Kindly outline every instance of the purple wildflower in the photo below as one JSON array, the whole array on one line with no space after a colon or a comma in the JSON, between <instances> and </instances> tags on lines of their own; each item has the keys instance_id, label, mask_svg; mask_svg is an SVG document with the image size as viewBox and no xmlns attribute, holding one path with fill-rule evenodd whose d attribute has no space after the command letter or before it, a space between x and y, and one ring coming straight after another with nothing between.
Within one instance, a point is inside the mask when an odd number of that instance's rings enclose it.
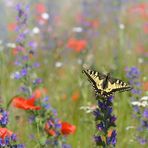
<instances>
[{"instance_id":1,"label":"purple wildflower","mask_svg":"<svg viewBox=\"0 0 148 148\"><path fill-rule=\"evenodd\" d=\"M104 130L105 126L103 122L100 122L100 123L96 125L98 130L100 131Z\"/></svg>"},{"instance_id":2,"label":"purple wildflower","mask_svg":"<svg viewBox=\"0 0 148 148\"><path fill-rule=\"evenodd\" d=\"M35 120L35 116L33 115L32 114L29 118L29 123L33 123Z\"/></svg>"},{"instance_id":3,"label":"purple wildflower","mask_svg":"<svg viewBox=\"0 0 148 148\"><path fill-rule=\"evenodd\" d=\"M29 58L35 55L35 51L38 44L37 43L32 41L27 44L27 48L25 44L27 42L25 41L29 30L27 27L28 11L28 7L29 6L25 7L21 4L18 4L16 8L18 12L17 21L18 26L17 27L18 36L16 40L17 44L17 50L19 53L16 60L20 62L18 76L16 77L20 80L21 84L21 88L20 88L26 98L28 98L33 97L34 93L34 91L37 87L38 90L40 84L42 83L42 79L41 78L37 78L33 71L34 69L39 67L41 65L38 63L32 63L34 62L30 60L33 58ZM42 144L44 148L48 144L52 147L57 147L63 144L65 144L65 148L66 148L65 139L65 137L61 135L60 128L61 130L61 125L57 119L54 117L57 116L57 111L51 107L51 105L46 101L48 101L48 97L47 97L42 101L40 100L35 102L40 104L41 107L42 105L42 109L37 112L30 112L28 121L37 127L41 133L41 135L44 135L46 122L47 124L47 128L53 128L55 132L55 134L51 139L51 135L47 133L46 139L45 139ZM25 146L21 145L16 145L17 148L22 148ZM27 49L28 45L32 49Z\"/></svg>"},{"instance_id":4,"label":"purple wildflower","mask_svg":"<svg viewBox=\"0 0 148 148\"><path fill-rule=\"evenodd\" d=\"M17 147L18 148L25 148L25 145L23 144L18 144L16 145L17 146L13 148L15 148ZM12 146L12 148L14 147Z\"/></svg>"},{"instance_id":5,"label":"purple wildflower","mask_svg":"<svg viewBox=\"0 0 148 148\"><path fill-rule=\"evenodd\" d=\"M28 61L29 57L27 56L22 56L22 58L24 61Z\"/></svg>"},{"instance_id":6,"label":"purple wildflower","mask_svg":"<svg viewBox=\"0 0 148 148\"><path fill-rule=\"evenodd\" d=\"M44 99L43 97L43 102L47 102L49 99L49 97L47 95Z\"/></svg>"},{"instance_id":7,"label":"purple wildflower","mask_svg":"<svg viewBox=\"0 0 148 148\"><path fill-rule=\"evenodd\" d=\"M107 142L109 146L111 144L115 146L116 142L116 134L117 136L116 130L113 130L111 136L107 138Z\"/></svg>"},{"instance_id":8,"label":"purple wildflower","mask_svg":"<svg viewBox=\"0 0 148 148\"><path fill-rule=\"evenodd\" d=\"M116 143L116 132L114 129L111 136L109 138L107 134L110 128L111 127L115 127L116 125L115 126L116 117L113 115L112 114L113 110L112 105L113 97L109 97L107 98L99 98L98 101L98 108L96 108L96 109L93 113L95 117L97 131L95 135L94 139L96 143L96 145L100 145L104 147L105 146L111 145L115 145ZM104 137L103 139L100 137ZM105 139L107 140L104 140Z\"/></svg>"},{"instance_id":9,"label":"purple wildflower","mask_svg":"<svg viewBox=\"0 0 148 148\"><path fill-rule=\"evenodd\" d=\"M143 113L143 117L148 119L148 109L146 107Z\"/></svg>"},{"instance_id":10,"label":"purple wildflower","mask_svg":"<svg viewBox=\"0 0 148 148\"><path fill-rule=\"evenodd\" d=\"M97 107L96 110L93 111L94 117L95 115L95 120L98 120L100 116L100 111Z\"/></svg>"},{"instance_id":11,"label":"purple wildflower","mask_svg":"<svg viewBox=\"0 0 148 148\"><path fill-rule=\"evenodd\" d=\"M127 77L130 78L138 78L140 74L140 72L138 68L136 67L132 67L130 68L126 68L127 73Z\"/></svg>"},{"instance_id":12,"label":"purple wildflower","mask_svg":"<svg viewBox=\"0 0 148 148\"><path fill-rule=\"evenodd\" d=\"M17 80L21 78L21 76L20 72L16 71L18 72L16 72L12 74L12 78L17 79Z\"/></svg>"},{"instance_id":13,"label":"purple wildflower","mask_svg":"<svg viewBox=\"0 0 148 148\"><path fill-rule=\"evenodd\" d=\"M42 105L44 106L43 107L48 110L51 108L51 105L46 103Z\"/></svg>"},{"instance_id":14,"label":"purple wildflower","mask_svg":"<svg viewBox=\"0 0 148 148\"><path fill-rule=\"evenodd\" d=\"M62 148L71 148L71 146L67 144L62 144Z\"/></svg>"},{"instance_id":15,"label":"purple wildflower","mask_svg":"<svg viewBox=\"0 0 148 148\"><path fill-rule=\"evenodd\" d=\"M7 112L3 110L1 110L0 113L1 117L0 118L0 125L2 126L6 126L8 122L8 112Z\"/></svg>"},{"instance_id":16,"label":"purple wildflower","mask_svg":"<svg viewBox=\"0 0 148 148\"><path fill-rule=\"evenodd\" d=\"M41 84L42 83L42 79L40 78L36 78L38 79L35 79L33 83L37 85L37 84Z\"/></svg>"},{"instance_id":17,"label":"purple wildflower","mask_svg":"<svg viewBox=\"0 0 148 148\"><path fill-rule=\"evenodd\" d=\"M109 120L111 121L109 121L111 125L114 125L116 120L116 117L114 115L109 117L111 118Z\"/></svg>"},{"instance_id":18,"label":"purple wildflower","mask_svg":"<svg viewBox=\"0 0 148 148\"><path fill-rule=\"evenodd\" d=\"M138 140L140 143L140 144L144 145L148 142L147 139L139 137Z\"/></svg>"},{"instance_id":19,"label":"purple wildflower","mask_svg":"<svg viewBox=\"0 0 148 148\"><path fill-rule=\"evenodd\" d=\"M31 47L33 48L31 49L35 49L37 47L37 43L33 41L30 41L28 45Z\"/></svg>"},{"instance_id":20,"label":"purple wildflower","mask_svg":"<svg viewBox=\"0 0 148 148\"><path fill-rule=\"evenodd\" d=\"M0 147L4 147L5 145L5 143L4 143L2 138L0 138Z\"/></svg>"},{"instance_id":21,"label":"purple wildflower","mask_svg":"<svg viewBox=\"0 0 148 148\"><path fill-rule=\"evenodd\" d=\"M7 129L2 127L6 127L6 126L8 122L8 113L4 110L1 108L0 109L0 117L1 115L0 123L1 127L2 125L1 131L2 129L1 133L1 137L2 137L4 138L0 138L0 147L14 147L14 142L15 144L17 139L16 134L13 134L13 133L9 135L10 134L4 135L6 134L5 131L6 133L5 129Z\"/></svg>"},{"instance_id":22,"label":"purple wildflower","mask_svg":"<svg viewBox=\"0 0 148 148\"><path fill-rule=\"evenodd\" d=\"M132 102L136 101L138 102L141 97L142 92L140 86L141 88L140 77L140 70L136 67L133 67L125 69L127 70L127 77L129 78L130 84L135 88L131 91L133 95L131 99ZM139 121L139 126L137 127L138 135L143 135L144 132L147 128L148 130L148 109L145 108L143 112L143 106L142 108L137 104L138 105L134 105L133 108L134 113L133 116L135 118ZM140 144L144 144L144 143L148 142L147 140L146 142L144 138L140 136L140 138L137 137L138 140Z\"/></svg>"},{"instance_id":23,"label":"purple wildflower","mask_svg":"<svg viewBox=\"0 0 148 148\"><path fill-rule=\"evenodd\" d=\"M40 67L40 63L37 62L33 64L33 67L37 68Z\"/></svg>"},{"instance_id":24,"label":"purple wildflower","mask_svg":"<svg viewBox=\"0 0 148 148\"><path fill-rule=\"evenodd\" d=\"M9 137L5 137L4 141L5 145L9 145L10 143L10 138Z\"/></svg>"},{"instance_id":25,"label":"purple wildflower","mask_svg":"<svg viewBox=\"0 0 148 148\"><path fill-rule=\"evenodd\" d=\"M26 68L23 68L21 71L21 75L24 76L26 76L28 72Z\"/></svg>"},{"instance_id":26,"label":"purple wildflower","mask_svg":"<svg viewBox=\"0 0 148 148\"><path fill-rule=\"evenodd\" d=\"M101 136L94 136L94 140L96 144L97 145L101 145L105 143L103 142Z\"/></svg>"},{"instance_id":27,"label":"purple wildflower","mask_svg":"<svg viewBox=\"0 0 148 148\"><path fill-rule=\"evenodd\" d=\"M145 128L148 129L148 121L144 120L141 121L141 125L143 126L141 127L142 130L143 131L143 128ZM142 128L142 127L144 127Z\"/></svg>"},{"instance_id":28,"label":"purple wildflower","mask_svg":"<svg viewBox=\"0 0 148 148\"><path fill-rule=\"evenodd\" d=\"M14 141L18 140L17 139L17 138L16 134L12 134L11 136L11 140Z\"/></svg>"}]
</instances>

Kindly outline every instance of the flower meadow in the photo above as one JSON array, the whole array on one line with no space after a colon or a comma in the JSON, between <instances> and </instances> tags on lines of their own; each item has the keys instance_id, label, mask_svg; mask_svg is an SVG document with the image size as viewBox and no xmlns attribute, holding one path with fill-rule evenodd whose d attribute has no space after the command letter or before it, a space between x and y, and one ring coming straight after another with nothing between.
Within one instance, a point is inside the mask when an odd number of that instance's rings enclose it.
<instances>
[{"instance_id":1,"label":"flower meadow","mask_svg":"<svg viewBox=\"0 0 148 148\"><path fill-rule=\"evenodd\" d=\"M0 27L0 66L1 70L0 75L0 147L5 148L91 148L97 147L108 148L112 147L123 148L148 148L148 43L148 2L145 0L63 0L36 0L21 1L15 0L0 1L1 14L0 15L1 20ZM118 92L113 96L105 98L97 97L92 87L82 72L85 67L101 72L105 74L110 73L114 78L118 78L128 83L132 86L132 90L120 93Z\"/></svg>"}]
</instances>

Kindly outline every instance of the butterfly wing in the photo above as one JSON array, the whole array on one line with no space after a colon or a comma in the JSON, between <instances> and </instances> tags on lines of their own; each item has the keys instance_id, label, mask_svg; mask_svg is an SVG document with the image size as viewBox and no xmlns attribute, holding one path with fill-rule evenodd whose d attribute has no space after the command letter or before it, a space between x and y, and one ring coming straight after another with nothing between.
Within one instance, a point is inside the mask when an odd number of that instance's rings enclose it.
<instances>
[{"instance_id":1,"label":"butterfly wing","mask_svg":"<svg viewBox=\"0 0 148 148\"><path fill-rule=\"evenodd\" d=\"M101 95L102 89L102 84L104 80L106 77L106 75L100 73L95 71L89 70L84 70L81 72L85 73L88 78L88 79L92 85L95 91L95 94L98 95L96 96Z\"/></svg>"},{"instance_id":2,"label":"butterfly wing","mask_svg":"<svg viewBox=\"0 0 148 148\"><path fill-rule=\"evenodd\" d=\"M107 76L101 73L95 71L89 70L83 70L84 74L85 73L93 87L97 96L100 96L105 98L111 96L113 96L115 92L120 91L120 92L124 91L128 91L132 89L132 88L129 84L124 82L121 80L110 77L110 75L107 79ZM105 82L106 87L104 89L103 87L103 83Z\"/></svg>"},{"instance_id":3,"label":"butterfly wing","mask_svg":"<svg viewBox=\"0 0 148 148\"><path fill-rule=\"evenodd\" d=\"M127 83L126 83L123 81L119 79L117 79L110 77L108 80L108 85L106 89L104 91L107 93L113 93L117 91L121 91L120 92L124 91L128 91L132 89L132 87Z\"/></svg>"}]
</instances>

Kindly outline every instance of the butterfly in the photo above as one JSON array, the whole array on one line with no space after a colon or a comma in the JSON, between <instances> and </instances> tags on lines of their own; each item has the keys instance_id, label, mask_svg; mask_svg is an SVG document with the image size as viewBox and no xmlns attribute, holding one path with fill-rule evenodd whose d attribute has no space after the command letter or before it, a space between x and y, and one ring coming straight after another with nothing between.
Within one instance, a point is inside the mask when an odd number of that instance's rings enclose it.
<instances>
[{"instance_id":1,"label":"butterfly","mask_svg":"<svg viewBox=\"0 0 148 148\"><path fill-rule=\"evenodd\" d=\"M114 95L115 92L120 91L120 92L124 91L128 91L132 89L132 85L131 87L128 83L126 83L119 79L112 78L109 73L106 75L96 71L93 71L88 69L86 70L81 71L88 77L88 79L92 85L95 91L96 96L99 96L105 98L109 97Z\"/></svg>"}]
</instances>

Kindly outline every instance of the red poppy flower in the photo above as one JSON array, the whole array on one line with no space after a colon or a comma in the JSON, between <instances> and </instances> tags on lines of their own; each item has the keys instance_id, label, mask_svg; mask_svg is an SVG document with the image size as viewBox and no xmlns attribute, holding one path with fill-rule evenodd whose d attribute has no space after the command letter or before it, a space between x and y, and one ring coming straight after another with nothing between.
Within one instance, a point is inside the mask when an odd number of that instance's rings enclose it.
<instances>
[{"instance_id":1,"label":"red poppy flower","mask_svg":"<svg viewBox=\"0 0 148 148\"><path fill-rule=\"evenodd\" d=\"M78 91L74 91L74 93L72 95L72 99L73 101L77 101L80 97L80 92Z\"/></svg>"},{"instance_id":2,"label":"red poppy flower","mask_svg":"<svg viewBox=\"0 0 148 148\"><path fill-rule=\"evenodd\" d=\"M144 82L143 85L143 89L144 91L148 91L148 81L146 82Z\"/></svg>"},{"instance_id":3,"label":"red poppy flower","mask_svg":"<svg viewBox=\"0 0 148 148\"><path fill-rule=\"evenodd\" d=\"M73 134L75 132L76 128L76 126L69 124L71 123L66 122L62 122L60 120L59 125L61 123L61 134L66 135ZM55 136L56 134L56 132L54 128L55 128L55 126L53 122L51 121L47 122L46 122L45 126L45 130L47 133L48 134L51 136Z\"/></svg>"},{"instance_id":4,"label":"red poppy flower","mask_svg":"<svg viewBox=\"0 0 148 148\"><path fill-rule=\"evenodd\" d=\"M5 137L9 137L14 133L6 128L0 128L0 138L4 139Z\"/></svg>"},{"instance_id":5,"label":"red poppy flower","mask_svg":"<svg viewBox=\"0 0 148 148\"><path fill-rule=\"evenodd\" d=\"M62 134L65 135L73 134L76 130L76 126L69 124L71 123L65 122L60 123L62 124L61 131Z\"/></svg>"},{"instance_id":6,"label":"red poppy flower","mask_svg":"<svg viewBox=\"0 0 148 148\"><path fill-rule=\"evenodd\" d=\"M86 48L87 44L86 40L81 39L83 40L78 40L74 38L71 38L71 40L70 38L67 44L68 49L69 48L73 48L72 49L77 52L81 52L82 51Z\"/></svg>"},{"instance_id":7,"label":"red poppy flower","mask_svg":"<svg viewBox=\"0 0 148 148\"><path fill-rule=\"evenodd\" d=\"M39 110L42 108L40 106L36 106L34 105L35 101L35 98L26 99L22 97L15 97L14 99L13 97L12 103L14 107L26 110Z\"/></svg>"},{"instance_id":8,"label":"red poppy flower","mask_svg":"<svg viewBox=\"0 0 148 148\"><path fill-rule=\"evenodd\" d=\"M46 12L46 8L44 4L42 3L37 3L35 6L35 8L38 13L42 13Z\"/></svg>"},{"instance_id":9,"label":"red poppy flower","mask_svg":"<svg viewBox=\"0 0 148 148\"><path fill-rule=\"evenodd\" d=\"M17 25L15 24L17 23L9 23L7 26L8 31L14 31L15 30Z\"/></svg>"},{"instance_id":10,"label":"red poppy flower","mask_svg":"<svg viewBox=\"0 0 148 148\"><path fill-rule=\"evenodd\" d=\"M129 13L134 14L136 14L142 17L142 18L147 19L148 18L148 14L147 10L148 8L148 3L141 3L137 4L133 6L130 8L129 9Z\"/></svg>"},{"instance_id":11,"label":"red poppy flower","mask_svg":"<svg viewBox=\"0 0 148 148\"><path fill-rule=\"evenodd\" d=\"M46 94L47 93L47 89L45 88L39 88L35 89L35 91L33 93L33 97L36 99L40 98Z\"/></svg>"}]
</instances>

